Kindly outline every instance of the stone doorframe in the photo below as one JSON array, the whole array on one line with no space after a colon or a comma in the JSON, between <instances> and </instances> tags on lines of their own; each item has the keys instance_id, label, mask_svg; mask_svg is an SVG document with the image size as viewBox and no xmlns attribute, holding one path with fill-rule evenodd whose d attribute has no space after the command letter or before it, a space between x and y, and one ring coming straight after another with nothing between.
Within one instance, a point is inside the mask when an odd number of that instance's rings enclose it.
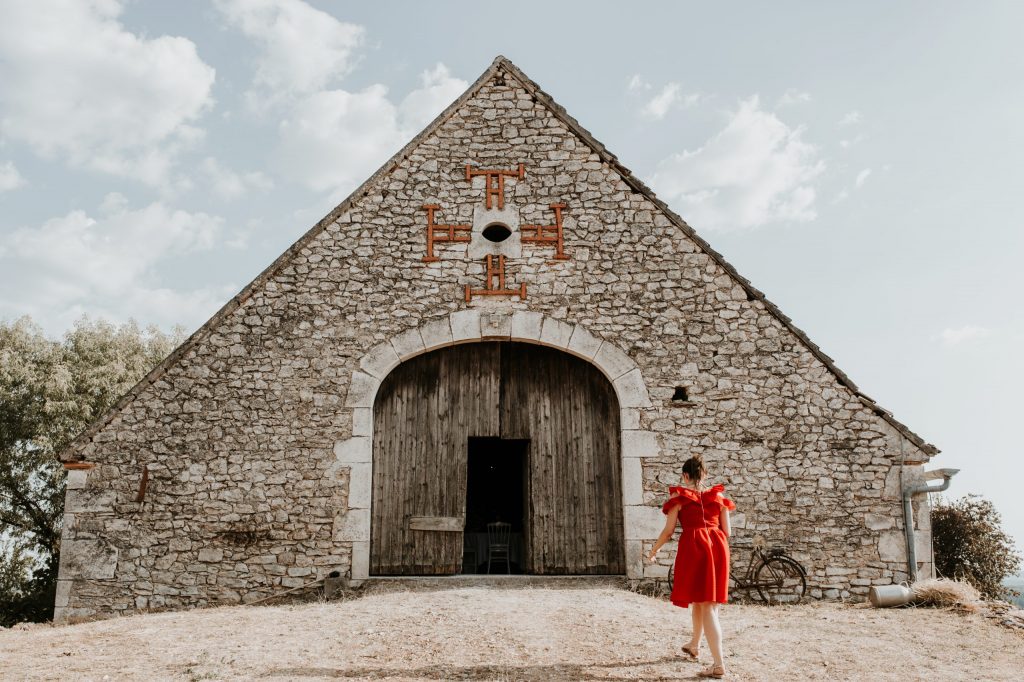
<instances>
[{"instance_id":1,"label":"stone doorframe","mask_svg":"<svg viewBox=\"0 0 1024 682\"><path fill-rule=\"evenodd\" d=\"M660 447L655 433L640 429L640 413L653 407L639 367L631 358L613 344L594 336L584 328L536 312L522 311L484 311L473 309L459 311L406 331L370 349L359 361L359 369L353 373L345 406L352 410L352 437L334 444L335 461L329 473L334 474L345 468L349 469L348 509L335 525L334 540L352 544L350 580L357 583L369 577L374 405L379 387L391 371L402 362L421 354L456 344L486 341L516 341L553 347L581 358L596 366L612 383L619 403L621 436L620 443L623 515L627 578L655 577L663 567L645 565L642 555L644 541L654 542L665 522L659 508L644 503L641 459L660 455Z\"/></svg>"}]
</instances>

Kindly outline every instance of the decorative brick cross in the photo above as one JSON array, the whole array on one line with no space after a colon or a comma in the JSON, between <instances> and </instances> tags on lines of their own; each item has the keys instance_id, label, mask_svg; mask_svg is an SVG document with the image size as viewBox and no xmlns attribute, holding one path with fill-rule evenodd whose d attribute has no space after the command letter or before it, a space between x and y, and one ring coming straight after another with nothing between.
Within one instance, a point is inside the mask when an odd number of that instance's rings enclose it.
<instances>
[{"instance_id":1,"label":"decorative brick cross","mask_svg":"<svg viewBox=\"0 0 1024 682\"><path fill-rule=\"evenodd\" d=\"M526 283L521 283L519 289L506 289L505 278L505 255L487 255L485 260L486 264L485 289L472 289L470 285L465 285L465 302L471 302L473 295L482 296L488 295L495 296L517 296L522 300L526 300ZM498 263L495 268L495 259Z\"/></svg>"},{"instance_id":2,"label":"decorative brick cross","mask_svg":"<svg viewBox=\"0 0 1024 682\"><path fill-rule=\"evenodd\" d=\"M440 259L434 255L433 247L436 242L470 242L472 226L468 225L446 225L434 223L434 212L441 207L435 204L428 204L421 207L427 211L426 254L422 259L423 262L434 262Z\"/></svg>"},{"instance_id":3,"label":"decorative brick cross","mask_svg":"<svg viewBox=\"0 0 1024 682\"><path fill-rule=\"evenodd\" d=\"M549 206L554 210L555 216L554 225L524 225L520 228L522 232L521 240L523 243L554 244L556 251L554 260L570 260L569 256L564 253L563 246L562 209L566 208L566 204L554 203Z\"/></svg>"},{"instance_id":4,"label":"decorative brick cross","mask_svg":"<svg viewBox=\"0 0 1024 682\"><path fill-rule=\"evenodd\" d=\"M466 164L466 180L471 183L474 176L485 176L485 208L492 209L492 196L497 198L497 208L500 210L504 208L504 177L510 177L521 179L525 178L525 164L520 163L516 171L502 170L473 169L470 164Z\"/></svg>"},{"instance_id":5,"label":"decorative brick cross","mask_svg":"<svg viewBox=\"0 0 1024 682\"><path fill-rule=\"evenodd\" d=\"M570 260L564 249L562 211L568 207L563 203L553 203L548 205L554 212L554 223L549 225L538 224L520 226L521 243L555 247L554 261ZM475 289L470 285L465 285L465 302L471 302L474 296L517 296L522 300L526 299L526 283L521 283L518 288L506 288L505 255L487 255L485 260L486 268L485 286L481 289ZM422 258L422 262L435 262L441 260L434 253L435 243L472 242L472 225L435 224L435 212L442 208L437 204L425 204L421 207L427 212L426 255ZM470 163L465 166L466 181L471 183L474 177L483 176L485 180L485 208L489 210L496 206L499 211L504 209L504 185L506 177L521 180L525 177L525 165L519 162L517 170L473 168Z\"/></svg>"}]
</instances>

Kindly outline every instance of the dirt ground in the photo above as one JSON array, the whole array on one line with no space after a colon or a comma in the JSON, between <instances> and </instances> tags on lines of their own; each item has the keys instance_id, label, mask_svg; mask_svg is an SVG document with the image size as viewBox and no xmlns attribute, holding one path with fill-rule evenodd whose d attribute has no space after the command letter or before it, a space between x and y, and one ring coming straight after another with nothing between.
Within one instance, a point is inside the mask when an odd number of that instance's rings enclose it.
<instances>
[{"instance_id":1,"label":"dirt ground","mask_svg":"<svg viewBox=\"0 0 1024 682\"><path fill-rule=\"evenodd\" d=\"M376 680L671 680L692 678L704 666L682 659L677 650L690 631L689 612L656 599L613 588L518 588L474 587L442 590L378 591L346 601L289 606L237 607L142 615L68 626L34 625L0 630L0 677L4 680L298 680L321 679ZM834 679L869 680L1019 680L1024 659L1024 636L972 614L932 609L880 610L832 603L775 608L735 604L722 607L729 679L743 680ZM701 663L711 660L702 646Z\"/></svg>"}]
</instances>

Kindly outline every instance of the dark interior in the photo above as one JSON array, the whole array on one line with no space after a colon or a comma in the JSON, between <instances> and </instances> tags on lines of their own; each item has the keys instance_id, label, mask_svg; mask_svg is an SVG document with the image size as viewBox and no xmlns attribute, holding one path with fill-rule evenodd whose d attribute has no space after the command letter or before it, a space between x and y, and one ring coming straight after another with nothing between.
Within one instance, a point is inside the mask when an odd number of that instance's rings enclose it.
<instances>
[{"instance_id":1,"label":"dark interior","mask_svg":"<svg viewBox=\"0 0 1024 682\"><path fill-rule=\"evenodd\" d=\"M496 521L509 523L511 527L509 566L504 559L492 561L491 574L524 573L524 531L528 440L508 439L485 437L469 437L465 537L463 563L463 573L487 573L487 524Z\"/></svg>"}]
</instances>

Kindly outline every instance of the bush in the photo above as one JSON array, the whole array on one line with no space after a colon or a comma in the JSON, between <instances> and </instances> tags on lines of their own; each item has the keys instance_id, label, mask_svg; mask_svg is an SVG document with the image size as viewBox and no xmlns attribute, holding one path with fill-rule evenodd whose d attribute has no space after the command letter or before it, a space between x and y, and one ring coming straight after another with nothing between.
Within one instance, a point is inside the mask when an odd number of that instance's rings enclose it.
<instances>
[{"instance_id":1,"label":"bush","mask_svg":"<svg viewBox=\"0 0 1024 682\"><path fill-rule=\"evenodd\" d=\"M1003 580L1017 572L1021 565L1021 558L1014 549L1013 540L1001 529L1001 518L992 503L975 494L953 501L940 501L931 512L932 533L936 571L941 576L965 581L975 586L984 597L995 599L1006 599L1013 596L1012 590L1003 585Z\"/></svg>"}]
</instances>

